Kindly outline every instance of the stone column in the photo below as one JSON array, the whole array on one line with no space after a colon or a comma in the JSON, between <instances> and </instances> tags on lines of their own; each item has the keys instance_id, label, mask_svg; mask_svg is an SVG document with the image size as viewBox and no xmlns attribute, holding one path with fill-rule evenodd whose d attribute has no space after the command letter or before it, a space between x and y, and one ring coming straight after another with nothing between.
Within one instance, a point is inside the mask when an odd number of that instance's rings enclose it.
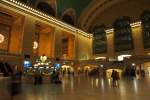
<instances>
[{"instance_id":1,"label":"stone column","mask_svg":"<svg viewBox=\"0 0 150 100\"><path fill-rule=\"evenodd\" d=\"M111 33L107 35L107 56L110 57L115 57L115 51L114 48L115 50L114 45L114 35L113 34L115 33Z\"/></svg>"},{"instance_id":2,"label":"stone column","mask_svg":"<svg viewBox=\"0 0 150 100\"><path fill-rule=\"evenodd\" d=\"M74 35L70 35L69 38L68 48L68 52L69 60L74 60L75 58L75 36Z\"/></svg>"},{"instance_id":3,"label":"stone column","mask_svg":"<svg viewBox=\"0 0 150 100\"><path fill-rule=\"evenodd\" d=\"M143 40L142 36L143 38L142 33L142 28L140 27L134 27L136 28L132 28L133 41L134 45L134 49L135 55L144 55L144 48L143 44Z\"/></svg>"},{"instance_id":4,"label":"stone column","mask_svg":"<svg viewBox=\"0 0 150 100\"><path fill-rule=\"evenodd\" d=\"M45 55L50 58L51 58L55 57L53 55L54 50L53 49L54 47L53 46L54 38L53 33L50 32L46 33L42 33L41 31L39 41L39 56Z\"/></svg>"},{"instance_id":5,"label":"stone column","mask_svg":"<svg viewBox=\"0 0 150 100\"><path fill-rule=\"evenodd\" d=\"M35 32L35 20L31 17L26 16L24 22L24 28L22 42L22 64L25 59L26 58L23 56L28 55L31 57L27 59L31 61L32 61L33 51L33 44Z\"/></svg>"},{"instance_id":6,"label":"stone column","mask_svg":"<svg viewBox=\"0 0 150 100\"><path fill-rule=\"evenodd\" d=\"M61 48L62 44L62 31L56 28L55 27L54 36L54 42L55 48L54 46L55 50L54 48L55 54L54 52L55 58L59 58L59 60L62 56L62 46Z\"/></svg>"}]
</instances>

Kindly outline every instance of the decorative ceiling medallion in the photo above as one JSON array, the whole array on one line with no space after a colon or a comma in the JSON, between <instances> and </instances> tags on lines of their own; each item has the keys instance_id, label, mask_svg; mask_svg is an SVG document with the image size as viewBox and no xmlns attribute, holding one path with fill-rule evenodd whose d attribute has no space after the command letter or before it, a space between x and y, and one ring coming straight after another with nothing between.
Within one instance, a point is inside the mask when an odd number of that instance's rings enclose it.
<instances>
[{"instance_id":1,"label":"decorative ceiling medallion","mask_svg":"<svg viewBox=\"0 0 150 100\"><path fill-rule=\"evenodd\" d=\"M0 34L0 43L3 43L5 39L4 35L2 34Z\"/></svg>"},{"instance_id":2,"label":"decorative ceiling medallion","mask_svg":"<svg viewBox=\"0 0 150 100\"><path fill-rule=\"evenodd\" d=\"M37 49L38 47L38 43L39 42L35 41L33 43L33 49Z\"/></svg>"}]
</instances>

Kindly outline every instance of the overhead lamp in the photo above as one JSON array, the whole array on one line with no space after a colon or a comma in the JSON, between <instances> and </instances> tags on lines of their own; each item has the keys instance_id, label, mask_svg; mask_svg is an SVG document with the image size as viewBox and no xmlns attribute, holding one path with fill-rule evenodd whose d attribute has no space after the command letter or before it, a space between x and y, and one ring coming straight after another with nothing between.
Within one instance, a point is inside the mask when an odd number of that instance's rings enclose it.
<instances>
[{"instance_id":1,"label":"overhead lamp","mask_svg":"<svg viewBox=\"0 0 150 100\"><path fill-rule=\"evenodd\" d=\"M150 53L147 53L148 56L150 56Z\"/></svg>"}]
</instances>

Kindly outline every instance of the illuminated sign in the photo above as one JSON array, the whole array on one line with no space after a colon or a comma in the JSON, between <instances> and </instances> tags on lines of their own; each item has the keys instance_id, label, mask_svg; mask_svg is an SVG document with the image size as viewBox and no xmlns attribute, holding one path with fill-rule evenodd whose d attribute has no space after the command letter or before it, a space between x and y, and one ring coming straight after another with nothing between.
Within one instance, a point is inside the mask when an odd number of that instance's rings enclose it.
<instances>
[{"instance_id":1,"label":"illuminated sign","mask_svg":"<svg viewBox=\"0 0 150 100\"><path fill-rule=\"evenodd\" d=\"M54 68L58 70L59 68L60 70L61 65L58 63L57 62L54 66Z\"/></svg>"},{"instance_id":2,"label":"illuminated sign","mask_svg":"<svg viewBox=\"0 0 150 100\"><path fill-rule=\"evenodd\" d=\"M31 62L26 60L24 62L24 68L29 68L31 66Z\"/></svg>"}]
</instances>

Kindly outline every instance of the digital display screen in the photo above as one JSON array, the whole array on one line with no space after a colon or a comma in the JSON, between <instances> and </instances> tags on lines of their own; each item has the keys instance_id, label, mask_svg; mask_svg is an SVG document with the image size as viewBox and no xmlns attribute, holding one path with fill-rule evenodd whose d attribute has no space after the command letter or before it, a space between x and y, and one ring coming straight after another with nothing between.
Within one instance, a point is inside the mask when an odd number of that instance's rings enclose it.
<instances>
[{"instance_id":1,"label":"digital display screen","mask_svg":"<svg viewBox=\"0 0 150 100\"><path fill-rule=\"evenodd\" d=\"M31 66L31 62L29 61L24 61L24 68L29 68Z\"/></svg>"}]
</instances>

